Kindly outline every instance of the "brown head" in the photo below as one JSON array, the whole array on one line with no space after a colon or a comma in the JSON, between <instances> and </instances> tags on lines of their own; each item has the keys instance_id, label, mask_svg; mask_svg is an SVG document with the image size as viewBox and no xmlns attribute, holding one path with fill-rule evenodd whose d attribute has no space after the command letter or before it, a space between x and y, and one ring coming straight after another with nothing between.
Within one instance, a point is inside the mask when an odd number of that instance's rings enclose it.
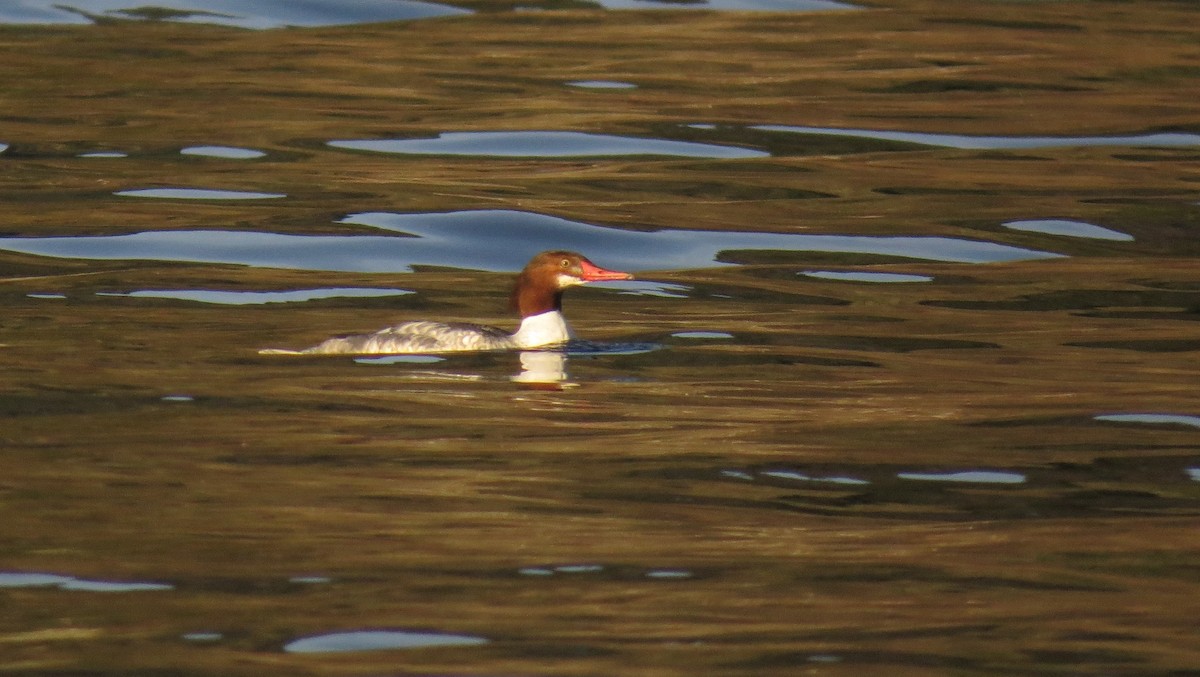
<instances>
[{"instance_id":1,"label":"brown head","mask_svg":"<svg viewBox=\"0 0 1200 677\"><path fill-rule=\"evenodd\" d=\"M543 252L535 256L517 277L510 300L510 305L522 318L555 310L562 311L561 299L563 291L568 287L595 281L633 279L632 274L603 269L593 264L586 257L574 252L557 250Z\"/></svg>"}]
</instances>

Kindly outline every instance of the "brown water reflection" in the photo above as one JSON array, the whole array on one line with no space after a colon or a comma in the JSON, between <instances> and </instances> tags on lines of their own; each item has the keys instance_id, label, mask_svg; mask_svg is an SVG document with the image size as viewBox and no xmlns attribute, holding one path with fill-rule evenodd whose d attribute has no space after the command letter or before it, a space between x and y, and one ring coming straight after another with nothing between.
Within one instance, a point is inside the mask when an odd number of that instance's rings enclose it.
<instances>
[{"instance_id":1,"label":"brown water reflection","mask_svg":"<svg viewBox=\"0 0 1200 677\"><path fill-rule=\"evenodd\" d=\"M507 274L431 267L385 274L0 255L0 670L14 674L648 674L1185 674L1200 665L1196 642L1200 435L1196 397L1196 149L1095 147L1006 150L920 149L757 132L753 125L783 124L985 135L1109 135L1194 127L1195 9L1175 3L893 3L885 9L820 15L495 13L409 24L252 33L212 27L150 24L2 29L4 62L22 75L7 92L0 174L4 238L206 229L352 236L346 214L503 209L636 229L960 238L1065 254L1063 259L964 264L841 252L721 251L723 267L649 272L650 291L585 287L566 300L577 334L600 343L657 344L655 351L567 355L570 388L543 389L512 381L523 365L518 354L459 355L432 362L270 358L255 351L423 317L503 324ZM772 153L759 159L399 157L329 149L329 139L428 137L447 130L575 130L740 145ZM287 198L237 202L120 198L117 190L188 187L284 194ZM1005 222L1073 220L1133 236L1119 242L1005 228ZM288 653L298 640L304 648L334 642L428 642L417 648ZM179 154L192 145L265 151L253 160ZM589 78L636 83L637 89L582 91L564 84ZM250 293L277 303L206 302L201 290ZM919 283L848 276L813 277L811 271L919 275ZM391 290L395 295L294 294L300 290ZM90 150L123 150L127 158L77 158Z\"/></svg>"}]
</instances>

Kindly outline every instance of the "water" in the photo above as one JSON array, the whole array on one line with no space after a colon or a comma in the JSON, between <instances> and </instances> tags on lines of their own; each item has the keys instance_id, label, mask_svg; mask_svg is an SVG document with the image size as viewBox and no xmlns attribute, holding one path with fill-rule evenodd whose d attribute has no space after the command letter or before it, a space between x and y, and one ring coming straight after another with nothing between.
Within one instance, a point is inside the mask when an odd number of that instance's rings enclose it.
<instances>
[{"instance_id":1,"label":"water","mask_svg":"<svg viewBox=\"0 0 1200 677\"><path fill-rule=\"evenodd\" d=\"M1163 675L1195 672L1200 443L1195 331L1200 297L1193 51L1197 9L1188 3L910 3L824 12L628 11L470 0L453 16L381 23L370 17L405 4L249 3L206 7L267 25L303 24L283 12L325 12L321 27L272 30L187 21L93 21L47 4L6 4L72 21L4 27L5 111L0 126L0 618L0 668L12 674L661 675L889 674L912 675ZM634 269L639 279L568 289L563 304L580 339L561 350L377 357L258 355L260 347L297 347L422 317L516 327L506 305L512 275L535 250L579 248L602 266ZM333 148L328 140L442 142L450 131L471 154ZM768 131L779 122L838 133ZM568 83L636 83L621 90Z\"/></svg>"}]
</instances>

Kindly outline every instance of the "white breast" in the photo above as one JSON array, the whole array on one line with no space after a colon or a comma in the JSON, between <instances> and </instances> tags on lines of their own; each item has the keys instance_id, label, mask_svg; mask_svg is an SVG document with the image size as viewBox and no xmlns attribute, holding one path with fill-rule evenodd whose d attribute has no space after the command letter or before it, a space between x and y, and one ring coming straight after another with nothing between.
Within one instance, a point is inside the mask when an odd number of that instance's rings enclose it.
<instances>
[{"instance_id":1,"label":"white breast","mask_svg":"<svg viewBox=\"0 0 1200 677\"><path fill-rule=\"evenodd\" d=\"M523 319L519 328L512 338L517 348L530 348L551 345L565 342L575 338L560 311L550 311L527 317Z\"/></svg>"}]
</instances>

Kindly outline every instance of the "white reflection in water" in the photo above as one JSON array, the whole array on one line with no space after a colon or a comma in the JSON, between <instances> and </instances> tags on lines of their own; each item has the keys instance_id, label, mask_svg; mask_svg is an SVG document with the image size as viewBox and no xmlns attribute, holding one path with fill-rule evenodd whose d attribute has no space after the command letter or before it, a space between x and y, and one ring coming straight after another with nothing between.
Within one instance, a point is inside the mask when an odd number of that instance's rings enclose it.
<instances>
[{"instance_id":1,"label":"white reflection in water","mask_svg":"<svg viewBox=\"0 0 1200 677\"><path fill-rule=\"evenodd\" d=\"M519 355L522 372L512 377L513 381L520 383L543 383L548 384L565 383L568 377L566 370L567 357L564 353L553 351L522 351Z\"/></svg>"},{"instance_id":2,"label":"white reflection in water","mask_svg":"<svg viewBox=\"0 0 1200 677\"><path fill-rule=\"evenodd\" d=\"M378 288L318 288L314 289L264 292L260 291L190 290L140 290L122 293L114 292L98 292L97 296L140 298L174 299L225 305L246 305L300 302L322 299L346 297L363 298L389 297L413 294L413 290Z\"/></svg>"},{"instance_id":3,"label":"white reflection in water","mask_svg":"<svg viewBox=\"0 0 1200 677\"><path fill-rule=\"evenodd\" d=\"M904 283L929 282L935 279L929 276L910 274L857 271L802 271L800 274L809 277L832 280L877 283Z\"/></svg>"},{"instance_id":4,"label":"white reflection in water","mask_svg":"<svg viewBox=\"0 0 1200 677\"><path fill-rule=\"evenodd\" d=\"M141 0L4 0L0 5L0 23L33 24L85 24L94 20L137 19L148 15L138 10L148 7L175 11L159 12L151 15L162 20L214 24L253 29L268 29L289 26L324 26L415 19L471 13L467 10L416 0L305 0L301 3L294 0L155 0L148 2Z\"/></svg>"},{"instance_id":5,"label":"white reflection in water","mask_svg":"<svg viewBox=\"0 0 1200 677\"><path fill-rule=\"evenodd\" d=\"M0 572L0 588L49 587L56 587L63 590L95 592L128 592L173 590L174 586L168 584L145 582L121 582L81 579L73 577L52 574L34 573Z\"/></svg>"},{"instance_id":6,"label":"white reflection in water","mask_svg":"<svg viewBox=\"0 0 1200 677\"><path fill-rule=\"evenodd\" d=\"M334 140L327 144L336 148L387 153L441 155L470 155L504 157L577 157L646 155L728 159L769 157L769 153L740 147L652 138L620 136L563 131L496 131L492 132L445 132L434 138L363 140Z\"/></svg>"},{"instance_id":7,"label":"white reflection in water","mask_svg":"<svg viewBox=\"0 0 1200 677\"><path fill-rule=\"evenodd\" d=\"M627 230L600 226L534 213L504 210L483 210L442 213L407 213L373 212L350 215L339 222L401 233L410 237L371 235L289 235L261 232L193 230L151 231L123 235L66 237L0 237L0 250L64 258L99 259L130 259L232 264L277 268L355 272L409 272L414 264L500 272L519 271L537 251L558 248L581 251L603 265L634 271L688 269L732 265L720 260L726 251L804 251L875 255L949 262L980 263L1059 258L1056 254L983 241L934 236L868 236L685 230Z\"/></svg>"},{"instance_id":8,"label":"white reflection in water","mask_svg":"<svg viewBox=\"0 0 1200 677\"><path fill-rule=\"evenodd\" d=\"M315 653L367 651L397 649L409 649L448 646L474 646L488 643L487 639L475 636L422 632L372 630L374 631L356 631L333 633L298 639L284 646L284 651L291 653Z\"/></svg>"},{"instance_id":9,"label":"white reflection in water","mask_svg":"<svg viewBox=\"0 0 1200 677\"><path fill-rule=\"evenodd\" d=\"M1186 471L1190 478L1194 481L1200 482L1200 467L1195 467L1193 468L1187 468Z\"/></svg>"},{"instance_id":10,"label":"white reflection in water","mask_svg":"<svg viewBox=\"0 0 1200 677\"><path fill-rule=\"evenodd\" d=\"M162 199L203 200L252 200L285 198L286 194L245 191L220 190L216 189L174 188L154 188L152 189L137 189L114 192L117 196Z\"/></svg>"},{"instance_id":11,"label":"white reflection in water","mask_svg":"<svg viewBox=\"0 0 1200 677\"><path fill-rule=\"evenodd\" d=\"M1127 234L1085 222L1056 219L1047 219L1043 220L1022 220L1003 223L1004 227L1015 230L1073 237L1119 241L1133 241L1133 237Z\"/></svg>"},{"instance_id":12,"label":"white reflection in water","mask_svg":"<svg viewBox=\"0 0 1200 677\"><path fill-rule=\"evenodd\" d=\"M929 133L780 125L757 125L750 128L757 130L801 134L863 138L910 143L919 145L965 149L1018 149L1101 146L1165 147L1179 147L1200 146L1200 134L1184 133L1158 133L1117 136L975 136Z\"/></svg>"},{"instance_id":13,"label":"white reflection in water","mask_svg":"<svg viewBox=\"0 0 1200 677\"><path fill-rule=\"evenodd\" d=\"M1026 476L1020 473L1001 471L964 471L962 472L936 473L924 473L906 472L897 474L898 478L909 480L949 482L981 483L992 484L1017 484L1026 482Z\"/></svg>"},{"instance_id":14,"label":"white reflection in water","mask_svg":"<svg viewBox=\"0 0 1200 677\"><path fill-rule=\"evenodd\" d=\"M265 157L266 153L257 150L237 147L217 146L194 146L181 149L180 153L184 155L211 157L227 159L253 159Z\"/></svg>"},{"instance_id":15,"label":"white reflection in water","mask_svg":"<svg viewBox=\"0 0 1200 677\"><path fill-rule=\"evenodd\" d=\"M116 151L96 151L92 152L82 153L77 156L83 158L124 158L129 157L127 153Z\"/></svg>"},{"instance_id":16,"label":"white reflection in water","mask_svg":"<svg viewBox=\"0 0 1200 677\"><path fill-rule=\"evenodd\" d=\"M1094 416L1095 420L1112 422L1152 424L1175 424L1200 428L1200 416L1156 413L1129 413L1125 414L1110 414Z\"/></svg>"}]
</instances>

